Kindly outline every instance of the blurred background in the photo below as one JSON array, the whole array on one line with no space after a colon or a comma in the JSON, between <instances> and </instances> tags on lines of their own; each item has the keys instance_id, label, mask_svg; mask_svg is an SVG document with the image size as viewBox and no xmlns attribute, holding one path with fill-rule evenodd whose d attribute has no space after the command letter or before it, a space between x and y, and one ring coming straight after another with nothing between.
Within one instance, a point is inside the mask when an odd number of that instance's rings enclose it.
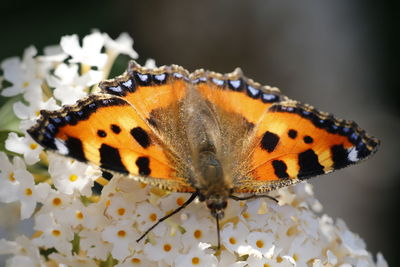
<instances>
[{"instance_id":1,"label":"blurred background","mask_svg":"<svg viewBox=\"0 0 400 267\"><path fill-rule=\"evenodd\" d=\"M283 93L294 99L311 104L324 111L334 113L337 117L354 120L363 128L381 140L381 148L374 157L358 165L312 180L317 197L325 208L323 212L335 218L343 218L351 230L357 233L366 241L368 250L375 254L380 250L391 266L400 266L398 254L400 231L398 215L400 201L400 106L399 102L400 90L397 77L399 49L399 3L395 1L281 1L254 0L184 1L135 1L129 0L43 1L1 0L0 31L2 35L0 46L0 61L11 56L22 55L24 48L33 44L40 50L45 46L59 43L61 36L76 33L82 37L95 29L106 32L115 39L121 32L128 32L135 40L134 48L140 55L139 62L143 64L147 58L155 59L157 65L170 64L179 64L190 70L205 68L219 72L229 72L240 66L246 75L261 83L279 87ZM28 232L27 221L17 226L7 223L11 215L19 216L15 206L8 205L0 210L0 237L13 238L17 232Z\"/></svg>"}]
</instances>

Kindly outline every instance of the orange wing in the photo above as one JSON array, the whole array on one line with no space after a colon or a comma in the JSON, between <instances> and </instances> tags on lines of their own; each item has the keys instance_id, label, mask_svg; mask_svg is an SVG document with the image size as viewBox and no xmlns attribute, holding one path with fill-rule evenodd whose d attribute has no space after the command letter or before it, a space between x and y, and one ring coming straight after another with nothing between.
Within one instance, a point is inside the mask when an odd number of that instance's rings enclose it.
<instances>
[{"instance_id":1,"label":"orange wing","mask_svg":"<svg viewBox=\"0 0 400 267\"><path fill-rule=\"evenodd\" d=\"M177 177L177 172L172 166L170 157L163 149L159 141L147 124L136 112L128 102L121 98L108 95L93 95L79 101L74 106L65 106L59 111L42 111L41 116L36 125L27 131L37 142L46 148L81 161L94 163L104 169L129 175L146 183L153 183L172 191L181 191L185 192L194 190L181 178Z\"/></svg>"},{"instance_id":2,"label":"orange wing","mask_svg":"<svg viewBox=\"0 0 400 267\"><path fill-rule=\"evenodd\" d=\"M266 86L262 86L252 80L245 77L242 73L240 69L236 69L234 72L223 75L218 73L199 70L190 75L194 83L198 82L198 89L204 98L218 108L229 114L235 113L245 118L248 123L256 124L264 112L274 103L282 101L287 99L287 97L281 94L277 88Z\"/></svg>"},{"instance_id":3,"label":"orange wing","mask_svg":"<svg viewBox=\"0 0 400 267\"><path fill-rule=\"evenodd\" d=\"M175 65L169 66L165 66L155 69L148 69L140 66L134 61L130 61L127 72L120 76L113 79L101 82L99 86L102 90L102 93L118 96L124 99L132 105L137 113L143 120L148 121L150 125L156 123L152 119L152 112L162 109L174 109L178 112L177 104L183 99L186 94L187 88L187 80L188 72L181 67Z\"/></svg>"},{"instance_id":4,"label":"orange wing","mask_svg":"<svg viewBox=\"0 0 400 267\"><path fill-rule=\"evenodd\" d=\"M375 152L379 144L378 140L368 135L353 122L336 119L331 115L320 112L307 105L303 105L294 101L288 101L272 105L256 130L256 141L250 156L250 161L252 165L244 177L235 181L235 191L240 193L245 192L261 192L270 191L315 176L333 171L355 163L366 158Z\"/></svg>"}]
</instances>

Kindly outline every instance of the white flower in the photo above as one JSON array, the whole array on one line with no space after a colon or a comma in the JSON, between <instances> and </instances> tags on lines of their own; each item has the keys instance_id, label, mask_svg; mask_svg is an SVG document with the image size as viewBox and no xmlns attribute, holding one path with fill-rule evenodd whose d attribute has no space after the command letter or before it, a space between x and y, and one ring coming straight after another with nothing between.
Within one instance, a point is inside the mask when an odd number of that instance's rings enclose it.
<instances>
[{"instance_id":1,"label":"white flower","mask_svg":"<svg viewBox=\"0 0 400 267\"><path fill-rule=\"evenodd\" d=\"M195 214L191 214L191 217L187 220L183 222L182 226L185 230L185 233L183 234L182 241L185 247L186 248L200 242L211 243L217 243L216 221L209 218L200 218Z\"/></svg>"},{"instance_id":2,"label":"white flower","mask_svg":"<svg viewBox=\"0 0 400 267\"><path fill-rule=\"evenodd\" d=\"M76 63L81 63L90 66L95 66L101 69L107 61L107 55L100 52L104 44L104 38L99 32L95 32L83 38L83 44L81 48L77 34L62 37L60 44L64 52L72 57L69 62Z\"/></svg>"},{"instance_id":3,"label":"white flower","mask_svg":"<svg viewBox=\"0 0 400 267\"><path fill-rule=\"evenodd\" d=\"M237 256L226 250L221 250L221 253L219 257L219 262L218 266L240 267L243 267L248 265L248 262L246 261L238 261ZM252 266L251 264L250 266Z\"/></svg>"},{"instance_id":4,"label":"white flower","mask_svg":"<svg viewBox=\"0 0 400 267\"><path fill-rule=\"evenodd\" d=\"M275 266L278 267L291 267L298 266L294 264L286 257L281 258L278 260L275 258L272 259L263 257L258 257L254 255L250 255L247 260L248 266L255 267Z\"/></svg>"},{"instance_id":5,"label":"white flower","mask_svg":"<svg viewBox=\"0 0 400 267\"><path fill-rule=\"evenodd\" d=\"M60 45L51 45L44 47L43 52L44 50L44 55L41 55L36 58L42 63L41 65L49 66L48 63L52 64L50 65L52 66L62 62L68 57L68 55L64 53ZM47 70L46 68L44 73L46 73L48 69ZM43 78L46 75L42 75Z\"/></svg>"},{"instance_id":6,"label":"white flower","mask_svg":"<svg viewBox=\"0 0 400 267\"><path fill-rule=\"evenodd\" d=\"M78 71L79 67L77 64L70 64L68 65L63 63L58 65L54 72L54 74L47 77L47 81L50 86L55 88L54 95L57 99L61 100L63 105L68 104L74 104L78 100L82 98L87 95L86 88L91 86L101 81L103 75L101 71L90 70L86 72L82 75L79 75Z\"/></svg>"},{"instance_id":7,"label":"white flower","mask_svg":"<svg viewBox=\"0 0 400 267\"><path fill-rule=\"evenodd\" d=\"M368 254L364 241L358 236L346 229L342 232L338 233L343 243L344 247L345 247L353 254L359 256L367 256Z\"/></svg>"},{"instance_id":8,"label":"white flower","mask_svg":"<svg viewBox=\"0 0 400 267\"><path fill-rule=\"evenodd\" d=\"M38 247L31 240L24 236L18 236L15 241L7 241L3 239L0 240L0 254L15 254L15 256L7 260L6 266L19 267L19 266L23 267L28 266L38 266L44 264L44 257L40 255Z\"/></svg>"},{"instance_id":9,"label":"white flower","mask_svg":"<svg viewBox=\"0 0 400 267\"><path fill-rule=\"evenodd\" d=\"M271 232L265 233L266 232L262 232L252 231L247 237L247 242L251 248L251 249L248 254L254 254L260 257L264 256L265 257L270 258L273 256L275 247L273 243L274 237L272 233Z\"/></svg>"},{"instance_id":10,"label":"white flower","mask_svg":"<svg viewBox=\"0 0 400 267\"><path fill-rule=\"evenodd\" d=\"M379 267L388 267L388 265L382 254L379 252L377 255L377 262L376 266Z\"/></svg>"},{"instance_id":11,"label":"white flower","mask_svg":"<svg viewBox=\"0 0 400 267\"><path fill-rule=\"evenodd\" d=\"M37 54L37 50L32 46L24 50L24 55L22 60L16 57L10 58L5 60L1 63L1 67L4 73L4 79L12 83L12 86L5 88L1 91L1 94L8 97L17 95L29 91L36 90L35 86L36 87L40 86L40 80L37 79L36 74L36 63L34 58Z\"/></svg>"},{"instance_id":12,"label":"white flower","mask_svg":"<svg viewBox=\"0 0 400 267\"><path fill-rule=\"evenodd\" d=\"M31 173L26 170L16 170L14 175L16 180L19 182L18 191L18 198L21 204L21 219L25 219L30 217L35 209L37 202L45 198L50 190L50 186L45 183L41 183L37 185L34 184L34 178Z\"/></svg>"},{"instance_id":13,"label":"white flower","mask_svg":"<svg viewBox=\"0 0 400 267\"><path fill-rule=\"evenodd\" d=\"M233 223L229 223L225 225L221 232L221 240L224 245L229 251L234 252L238 252L239 248L247 245L246 241L246 237L247 237L249 233L249 229L241 222L239 221L235 226Z\"/></svg>"},{"instance_id":14,"label":"white flower","mask_svg":"<svg viewBox=\"0 0 400 267\"><path fill-rule=\"evenodd\" d=\"M0 152L0 201L8 203L18 200L18 196L17 194L19 186L19 182L15 179L15 170L25 170L25 165L23 161L20 157L14 157L13 162L10 162L7 156L4 152Z\"/></svg>"},{"instance_id":15,"label":"white flower","mask_svg":"<svg viewBox=\"0 0 400 267\"><path fill-rule=\"evenodd\" d=\"M125 219L129 219L133 217L134 215L134 210L136 207L134 204L134 202L130 201L129 197L130 195L118 192L110 198L110 203L106 211L106 214L110 216L114 219L120 220Z\"/></svg>"},{"instance_id":16,"label":"white flower","mask_svg":"<svg viewBox=\"0 0 400 267\"><path fill-rule=\"evenodd\" d=\"M193 246L191 250L185 255L178 255L176 259L175 260L175 266L178 267L188 267L192 266L199 267L216 267L218 262L217 258L212 254L210 252L206 253L207 250L211 245L203 243L199 243L198 246Z\"/></svg>"},{"instance_id":17,"label":"white flower","mask_svg":"<svg viewBox=\"0 0 400 267\"><path fill-rule=\"evenodd\" d=\"M163 215L162 211L161 210L147 202L143 202L143 203L138 204L136 208L136 213L137 217L138 227L141 231L145 231L149 228L160 219Z\"/></svg>"},{"instance_id":18,"label":"white flower","mask_svg":"<svg viewBox=\"0 0 400 267\"><path fill-rule=\"evenodd\" d=\"M15 132L10 132L6 141L5 142L5 146L7 150L20 154L24 155L25 162L29 165L31 165L39 161L39 154L42 152L43 148L39 145L28 135L26 135L22 137L18 137L18 136Z\"/></svg>"},{"instance_id":19,"label":"white flower","mask_svg":"<svg viewBox=\"0 0 400 267\"><path fill-rule=\"evenodd\" d=\"M133 59L137 59L138 55L133 49L133 39L126 33L121 33L118 37L117 39L113 40L110 38L108 34L105 33L103 34L105 41L106 52L113 55L113 56L117 56L119 54L125 54L129 56Z\"/></svg>"},{"instance_id":20,"label":"white flower","mask_svg":"<svg viewBox=\"0 0 400 267\"><path fill-rule=\"evenodd\" d=\"M175 258L177 257L182 246L180 239L175 236L171 236L167 233L161 237L157 237L151 242L144 244L144 253L148 259L155 261L162 261L170 265L174 262Z\"/></svg>"},{"instance_id":21,"label":"white flower","mask_svg":"<svg viewBox=\"0 0 400 267\"><path fill-rule=\"evenodd\" d=\"M58 263L58 266L63 266L84 267L98 267L98 264L92 259L88 257L81 255L64 255L57 253L52 253L49 255L49 259L53 260L53 261Z\"/></svg>"},{"instance_id":22,"label":"white flower","mask_svg":"<svg viewBox=\"0 0 400 267\"><path fill-rule=\"evenodd\" d=\"M122 262L114 266L117 267L138 267L142 266L149 267L155 267L159 266L156 262L152 262L142 253L144 252L135 252L133 255L127 258Z\"/></svg>"},{"instance_id":23,"label":"white flower","mask_svg":"<svg viewBox=\"0 0 400 267\"><path fill-rule=\"evenodd\" d=\"M13 104L13 110L17 117L23 120L29 120L29 121L22 123L20 129L25 130L31 127L35 123L35 119L40 115L40 110L46 109L47 110L55 110L59 109L59 107L56 103L55 99L51 97L51 98L44 102L40 100L42 99L37 99L34 101L30 101L28 105L24 104L23 102L19 101Z\"/></svg>"},{"instance_id":24,"label":"white flower","mask_svg":"<svg viewBox=\"0 0 400 267\"><path fill-rule=\"evenodd\" d=\"M79 233L80 239L80 248L84 251L85 251L88 257L98 259L103 261L107 259L108 255L108 254L111 250L112 246L111 244L102 240L102 233L98 231L84 229L84 230Z\"/></svg>"},{"instance_id":25,"label":"white flower","mask_svg":"<svg viewBox=\"0 0 400 267\"><path fill-rule=\"evenodd\" d=\"M90 212L88 207L87 207L81 202L80 198L75 198L70 205L67 206L63 209L55 209L53 212L55 216L57 222L63 225L75 227L82 226L88 229L93 228L93 222L100 222L96 218L96 216L92 216Z\"/></svg>"},{"instance_id":26,"label":"white flower","mask_svg":"<svg viewBox=\"0 0 400 267\"><path fill-rule=\"evenodd\" d=\"M115 225L111 225L105 228L102 233L102 239L112 244L113 246L111 253L114 258L118 260L121 260L127 257L131 254L131 249L138 247L136 240L138 237L138 233L134 229L131 221L127 220L117 221Z\"/></svg>"},{"instance_id":27,"label":"white flower","mask_svg":"<svg viewBox=\"0 0 400 267\"><path fill-rule=\"evenodd\" d=\"M40 236L34 239L33 242L38 245L47 248L54 248L61 253L66 255L70 255L72 251L72 246L71 242L74 236L74 235L70 228L61 225L56 222L52 213L45 213L39 214L35 217L35 225L34 229L41 232Z\"/></svg>"},{"instance_id":28,"label":"white flower","mask_svg":"<svg viewBox=\"0 0 400 267\"><path fill-rule=\"evenodd\" d=\"M41 212L53 212L59 209L64 210L65 208L70 206L73 201L74 196L72 195L67 195L53 189L51 189L48 194L42 202L44 204L41 210Z\"/></svg>"},{"instance_id":29,"label":"white flower","mask_svg":"<svg viewBox=\"0 0 400 267\"><path fill-rule=\"evenodd\" d=\"M93 171L93 167L75 160L68 159L58 156L50 156L49 159L49 172L52 178L54 184L60 192L70 195L77 191L81 194L87 196L91 195L91 187L93 186L94 180L100 176L100 172L97 173Z\"/></svg>"}]
</instances>

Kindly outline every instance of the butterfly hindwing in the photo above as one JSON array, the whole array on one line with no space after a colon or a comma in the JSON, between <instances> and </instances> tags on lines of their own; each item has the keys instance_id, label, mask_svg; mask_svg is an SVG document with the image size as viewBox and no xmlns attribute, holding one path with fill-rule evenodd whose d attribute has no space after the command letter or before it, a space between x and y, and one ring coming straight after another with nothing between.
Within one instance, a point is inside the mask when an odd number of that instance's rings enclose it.
<instances>
[{"instance_id":1,"label":"butterfly hindwing","mask_svg":"<svg viewBox=\"0 0 400 267\"><path fill-rule=\"evenodd\" d=\"M251 154L251 160L252 164L249 168L243 179L238 179L236 186L236 192L253 192L268 191L312 177L348 166L366 158L375 152L379 144L378 140L368 135L353 122L336 119L332 115L318 111L310 106L293 101L287 101L272 105L258 126L256 132L256 141Z\"/></svg>"},{"instance_id":2,"label":"butterfly hindwing","mask_svg":"<svg viewBox=\"0 0 400 267\"><path fill-rule=\"evenodd\" d=\"M89 162L99 166L104 169L142 179L147 179L147 182L151 182L152 177L156 177L160 180L170 181L174 181L185 184L183 179L176 177L174 166L147 124L136 112L128 102L121 98L109 95L92 95L71 106L64 106L60 111L42 111L41 116L36 125L27 131L36 141L47 149L54 150L63 155L71 157L84 162Z\"/></svg>"}]
</instances>

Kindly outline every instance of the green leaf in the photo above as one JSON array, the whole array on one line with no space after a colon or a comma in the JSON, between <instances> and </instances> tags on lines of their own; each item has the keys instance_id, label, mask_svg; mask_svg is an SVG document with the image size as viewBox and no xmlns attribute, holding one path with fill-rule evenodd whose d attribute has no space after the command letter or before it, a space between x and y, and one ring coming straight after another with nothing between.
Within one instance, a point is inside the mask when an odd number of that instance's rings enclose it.
<instances>
[{"instance_id":1,"label":"green leaf","mask_svg":"<svg viewBox=\"0 0 400 267\"><path fill-rule=\"evenodd\" d=\"M1 103L0 108L0 130L7 130L12 131L19 132L19 127L20 121L16 116L14 113L13 108L13 104L19 100L19 97L15 97L8 99L2 98L0 102Z\"/></svg>"},{"instance_id":2,"label":"green leaf","mask_svg":"<svg viewBox=\"0 0 400 267\"><path fill-rule=\"evenodd\" d=\"M107 259L106 260L101 262L99 266L102 267L111 267L119 263L118 262L118 261L111 256L111 254L109 254Z\"/></svg>"},{"instance_id":3,"label":"green leaf","mask_svg":"<svg viewBox=\"0 0 400 267\"><path fill-rule=\"evenodd\" d=\"M79 254L80 248L80 237L78 233L74 233L74 239L71 241L72 245L72 253L75 254Z\"/></svg>"}]
</instances>

